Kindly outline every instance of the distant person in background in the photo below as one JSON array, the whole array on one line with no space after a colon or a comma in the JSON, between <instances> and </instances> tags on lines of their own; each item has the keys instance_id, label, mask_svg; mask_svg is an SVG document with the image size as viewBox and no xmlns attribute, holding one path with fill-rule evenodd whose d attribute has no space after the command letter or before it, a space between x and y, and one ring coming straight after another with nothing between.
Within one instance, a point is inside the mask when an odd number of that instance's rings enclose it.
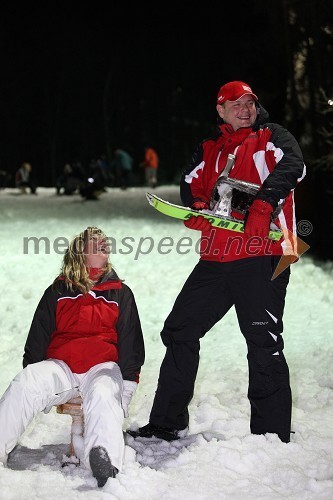
<instances>
[{"instance_id":1,"label":"distant person in background","mask_svg":"<svg viewBox=\"0 0 333 500\"><path fill-rule=\"evenodd\" d=\"M124 150L119 148L114 151L114 158L111 163L111 167L114 171L117 179L118 179L118 183L121 189L126 189L130 182L130 176L132 171L133 165L133 158Z\"/></svg>"},{"instance_id":2,"label":"distant person in background","mask_svg":"<svg viewBox=\"0 0 333 500\"><path fill-rule=\"evenodd\" d=\"M65 164L62 174L58 178L56 182L56 186L57 196L62 194L67 195L71 195L75 193L79 188L83 180L82 173L78 172L69 164Z\"/></svg>"},{"instance_id":3,"label":"distant person in background","mask_svg":"<svg viewBox=\"0 0 333 500\"><path fill-rule=\"evenodd\" d=\"M102 154L97 161L97 164L100 169L102 175L104 179L105 183L106 186L111 187L114 185L115 180L111 166L107 159L107 157L103 154Z\"/></svg>"},{"instance_id":4,"label":"distant person in background","mask_svg":"<svg viewBox=\"0 0 333 500\"><path fill-rule=\"evenodd\" d=\"M3 170L0 170L0 189L3 189L9 186L10 184L10 176L7 171Z\"/></svg>"},{"instance_id":5,"label":"distant person in background","mask_svg":"<svg viewBox=\"0 0 333 500\"><path fill-rule=\"evenodd\" d=\"M35 182L32 181L31 176L32 167L30 163L26 162L25 161L17 171L15 175L15 184L20 190L22 194L26 194L26 188L30 188L31 194L36 194L37 187L35 183Z\"/></svg>"},{"instance_id":6,"label":"distant person in background","mask_svg":"<svg viewBox=\"0 0 333 500\"><path fill-rule=\"evenodd\" d=\"M140 163L140 166L144 168L145 172L145 181L147 186L154 188L157 186L157 172L159 165L159 158L157 152L151 147L147 146L145 149L144 161Z\"/></svg>"},{"instance_id":7,"label":"distant person in background","mask_svg":"<svg viewBox=\"0 0 333 500\"><path fill-rule=\"evenodd\" d=\"M84 180L80 186L80 192L81 196L87 200L98 200L102 193L106 192L106 185L105 178L102 172L102 170L98 162L94 159L92 159L89 165L88 169L88 173L85 177Z\"/></svg>"}]
</instances>

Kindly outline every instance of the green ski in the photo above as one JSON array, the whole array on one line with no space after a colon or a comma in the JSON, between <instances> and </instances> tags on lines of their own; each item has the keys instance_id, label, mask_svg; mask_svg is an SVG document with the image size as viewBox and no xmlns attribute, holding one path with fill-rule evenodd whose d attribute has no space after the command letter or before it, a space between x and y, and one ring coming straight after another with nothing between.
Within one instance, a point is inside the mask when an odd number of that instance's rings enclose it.
<instances>
[{"instance_id":1,"label":"green ski","mask_svg":"<svg viewBox=\"0 0 333 500\"><path fill-rule=\"evenodd\" d=\"M163 214L173 218L184 220L188 219L192 216L196 216L200 215L209 220L213 227L226 229L231 231L240 232L240 233L244 231L244 222L230 217L223 217L210 214L209 211L200 211L194 210L188 207L185 207L168 202L151 193L146 192L146 197L150 205ZM279 240L282 236L282 232L278 230L271 230L268 237L273 240Z\"/></svg>"}]
</instances>

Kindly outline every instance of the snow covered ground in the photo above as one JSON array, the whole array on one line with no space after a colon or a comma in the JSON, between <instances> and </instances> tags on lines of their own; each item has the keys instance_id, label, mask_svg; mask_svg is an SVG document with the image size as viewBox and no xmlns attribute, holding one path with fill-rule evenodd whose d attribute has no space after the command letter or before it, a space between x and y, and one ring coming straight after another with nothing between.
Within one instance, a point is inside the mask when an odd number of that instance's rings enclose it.
<instances>
[{"instance_id":1,"label":"snow covered ground","mask_svg":"<svg viewBox=\"0 0 333 500\"><path fill-rule=\"evenodd\" d=\"M89 471L73 466L61 468L60 461L69 444L70 417L56 414L54 409L47 415L41 413L29 427L10 456L8 468L0 467L0 500L45 498L54 499L97 499L102 498L126 500L213 499L333 499L333 386L332 263L318 265L305 254L298 263L293 265L285 312L285 353L290 366L293 397L292 439L290 444L283 444L275 435L255 436L249 433L249 405L247 399L247 367L245 343L239 330L233 310L202 339L201 360L194 397L190 407L190 431L188 437L171 443L157 440L135 440L127 435L124 471L100 489ZM110 189L97 201L83 201L78 195L57 197L54 189L40 188L37 196L16 194L15 190L0 190L0 245L2 293L0 297L0 394L4 392L10 381L21 368L23 348L33 314L42 293L58 273L65 243L88 225L100 226L113 241L111 259L118 273L134 291L140 313L146 345L146 360L125 427L136 427L147 423L164 349L159 337L162 326L184 281L199 258L195 247L200 233L186 229L180 221L170 219L152 209L145 200L145 188ZM166 186L155 189L157 196L179 203L177 186ZM34 247L32 237L41 238L39 252Z\"/></svg>"}]
</instances>

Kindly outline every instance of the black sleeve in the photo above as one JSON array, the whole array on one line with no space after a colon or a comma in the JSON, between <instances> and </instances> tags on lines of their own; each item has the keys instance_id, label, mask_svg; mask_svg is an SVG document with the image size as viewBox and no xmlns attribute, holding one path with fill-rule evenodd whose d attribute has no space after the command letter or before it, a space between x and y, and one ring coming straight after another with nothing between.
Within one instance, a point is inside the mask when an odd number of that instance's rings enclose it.
<instances>
[{"instance_id":1,"label":"black sleeve","mask_svg":"<svg viewBox=\"0 0 333 500\"><path fill-rule=\"evenodd\" d=\"M189 164L182 174L180 184L180 197L184 206L191 207L195 201L206 201L207 196L206 193L202 193L202 197L198 196L197 192L193 195L191 188L191 184L185 181L186 176L191 172L202 162L203 158L203 148L202 143L198 145L193 154ZM200 188L201 176L195 183L196 185L196 191L200 192Z\"/></svg>"},{"instance_id":2,"label":"black sleeve","mask_svg":"<svg viewBox=\"0 0 333 500\"><path fill-rule=\"evenodd\" d=\"M123 284L119 294L119 317L117 322L118 342L118 364L122 373L123 379L138 382L140 373L145 357L144 341L138 312L134 296L131 290L127 285Z\"/></svg>"},{"instance_id":3,"label":"black sleeve","mask_svg":"<svg viewBox=\"0 0 333 500\"><path fill-rule=\"evenodd\" d=\"M37 307L33 318L24 349L23 362L23 367L25 367L29 364L38 362L46 359L46 354L52 333L54 332L56 326L55 324L57 297L56 293L51 285L44 293Z\"/></svg>"},{"instance_id":4,"label":"black sleeve","mask_svg":"<svg viewBox=\"0 0 333 500\"><path fill-rule=\"evenodd\" d=\"M280 199L285 199L292 190L296 187L297 183L305 174L305 166L301 150L295 138L288 130L277 124L267 124L272 131L272 135L270 141L274 144L275 148L281 149L283 156L274 169L268 176L264 182L256 198L269 202L275 209Z\"/></svg>"}]
</instances>

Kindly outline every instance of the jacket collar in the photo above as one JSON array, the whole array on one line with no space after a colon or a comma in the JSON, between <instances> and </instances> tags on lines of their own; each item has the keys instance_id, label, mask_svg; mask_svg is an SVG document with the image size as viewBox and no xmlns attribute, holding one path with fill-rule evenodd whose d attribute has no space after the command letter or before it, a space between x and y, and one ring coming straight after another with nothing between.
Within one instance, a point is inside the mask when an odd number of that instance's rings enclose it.
<instances>
[{"instance_id":1,"label":"jacket collar","mask_svg":"<svg viewBox=\"0 0 333 500\"><path fill-rule=\"evenodd\" d=\"M248 127L240 128L236 131L234 130L230 124L223 124L219 126L219 128L222 136L225 140L230 139L234 142L240 143L253 131L252 127Z\"/></svg>"}]
</instances>

